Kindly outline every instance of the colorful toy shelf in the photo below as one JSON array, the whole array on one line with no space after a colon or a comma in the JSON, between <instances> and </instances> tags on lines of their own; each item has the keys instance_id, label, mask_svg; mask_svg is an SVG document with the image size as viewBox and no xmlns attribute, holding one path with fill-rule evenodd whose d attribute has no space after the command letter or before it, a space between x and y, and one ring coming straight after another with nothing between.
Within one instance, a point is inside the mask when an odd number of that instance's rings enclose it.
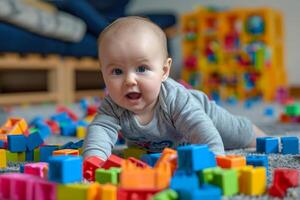
<instances>
[{"instance_id":1,"label":"colorful toy shelf","mask_svg":"<svg viewBox=\"0 0 300 200\"><path fill-rule=\"evenodd\" d=\"M183 35L182 45L184 62L184 66L182 74L182 78L196 89L200 89L207 93L211 98L216 100L221 99L225 100L232 98L243 100L263 97L264 100L270 101L280 96L281 93L286 91L287 87L287 80L284 63L283 19L280 12L269 8L257 8L247 9L245 8L225 10L211 10L200 7L192 12L184 14L181 19L181 31Z\"/></svg>"}]
</instances>

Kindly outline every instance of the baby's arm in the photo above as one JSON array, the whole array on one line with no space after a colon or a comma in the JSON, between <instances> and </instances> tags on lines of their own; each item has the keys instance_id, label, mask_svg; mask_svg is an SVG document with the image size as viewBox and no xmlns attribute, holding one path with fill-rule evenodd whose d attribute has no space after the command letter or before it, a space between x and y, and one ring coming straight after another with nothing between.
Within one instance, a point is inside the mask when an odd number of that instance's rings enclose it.
<instances>
[{"instance_id":1,"label":"baby's arm","mask_svg":"<svg viewBox=\"0 0 300 200\"><path fill-rule=\"evenodd\" d=\"M267 135L260 129L255 125L253 125L253 127L254 137L252 141L248 147L256 147L256 138L261 137L266 137Z\"/></svg>"}]
</instances>

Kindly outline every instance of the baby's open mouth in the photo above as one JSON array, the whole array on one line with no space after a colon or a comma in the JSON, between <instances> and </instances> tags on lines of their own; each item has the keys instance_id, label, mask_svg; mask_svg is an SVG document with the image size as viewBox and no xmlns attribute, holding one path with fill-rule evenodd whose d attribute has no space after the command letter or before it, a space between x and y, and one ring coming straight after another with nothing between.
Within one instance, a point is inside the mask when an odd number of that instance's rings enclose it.
<instances>
[{"instance_id":1,"label":"baby's open mouth","mask_svg":"<svg viewBox=\"0 0 300 200\"><path fill-rule=\"evenodd\" d=\"M135 92L131 92L127 94L126 97L133 100L139 99L141 97L141 93Z\"/></svg>"}]
</instances>

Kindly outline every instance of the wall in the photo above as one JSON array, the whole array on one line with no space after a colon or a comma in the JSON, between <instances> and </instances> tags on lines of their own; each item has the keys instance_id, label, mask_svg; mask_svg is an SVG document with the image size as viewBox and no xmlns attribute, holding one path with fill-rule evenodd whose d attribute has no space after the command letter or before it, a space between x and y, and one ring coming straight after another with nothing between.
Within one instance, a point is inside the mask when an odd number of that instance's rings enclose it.
<instances>
[{"instance_id":1,"label":"wall","mask_svg":"<svg viewBox=\"0 0 300 200\"><path fill-rule=\"evenodd\" d=\"M278 9L282 11L285 21L285 42L286 40L285 50L286 60L285 60L289 84L293 86L300 86L300 56L299 52L300 44L300 0L253 0L249 1L241 0L204 0L200 1L194 0L134 0L130 5L128 9L130 13L136 13L144 11L163 11L167 10L172 11L180 15L181 13L188 12L192 11L197 5L211 6L232 7L259 7L266 6ZM181 40L180 36L178 36L172 40L171 45L173 49L173 55L174 61L173 70L171 76L177 79L180 75L181 65Z\"/></svg>"}]
</instances>

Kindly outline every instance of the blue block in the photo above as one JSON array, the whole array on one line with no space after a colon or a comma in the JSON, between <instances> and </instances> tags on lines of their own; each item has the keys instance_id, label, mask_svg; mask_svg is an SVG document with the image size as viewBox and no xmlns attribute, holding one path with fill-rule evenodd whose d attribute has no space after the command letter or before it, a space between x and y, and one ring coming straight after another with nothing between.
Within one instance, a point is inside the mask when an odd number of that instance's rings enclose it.
<instances>
[{"instance_id":1,"label":"blue block","mask_svg":"<svg viewBox=\"0 0 300 200\"><path fill-rule=\"evenodd\" d=\"M154 167L158 159L160 158L161 154L162 153L154 153L150 154L145 154L141 156L141 160L143 161L149 165L153 167Z\"/></svg>"},{"instance_id":2,"label":"blue block","mask_svg":"<svg viewBox=\"0 0 300 200\"><path fill-rule=\"evenodd\" d=\"M19 172L22 173L24 173L24 164L20 164Z\"/></svg>"},{"instance_id":3,"label":"blue block","mask_svg":"<svg viewBox=\"0 0 300 200\"><path fill-rule=\"evenodd\" d=\"M61 135L66 136L76 136L76 123L72 122L68 123L60 123L60 125Z\"/></svg>"},{"instance_id":4,"label":"blue block","mask_svg":"<svg viewBox=\"0 0 300 200\"><path fill-rule=\"evenodd\" d=\"M86 126L84 127L88 126L88 123L87 122L83 120L80 120L76 122L76 126Z\"/></svg>"},{"instance_id":5,"label":"blue block","mask_svg":"<svg viewBox=\"0 0 300 200\"><path fill-rule=\"evenodd\" d=\"M53 156L52 155L52 152L58 149L58 146L52 145L47 145L45 146L41 146L40 149L40 161L43 162L48 162L49 157Z\"/></svg>"},{"instance_id":6,"label":"blue block","mask_svg":"<svg viewBox=\"0 0 300 200\"><path fill-rule=\"evenodd\" d=\"M192 144L194 145L181 146L177 148L178 160L178 169L180 170L184 170L189 172L194 171L198 171L207 168L216 166L216 162L215 155L209 150L208 145Z\"/></svg>"},{"instance_id":7,"label":"blue block","mask_svg":"<svg viewBox=\"0 0 300 200\"><path fill-rule=\"evenodd\" d=\"M200 185L198 177L195 172L187 173L186 171L178 170L177 169L171 179L170 184L170 188L177 191L183 190L185 189L190 190L194 190L198 188L199 188Z\"/></svg>"},{"instance_id":8,"label":"blue block","mask_svg":"<svg viewBox=\"0 0 300 200\"><path fill-rule=\"evenodd\" d=\"M65 123L69 123L73 121L72 120L68 115L67 112L59 112L61 113L57 113L50 117L51 120L56 121L60 123L65 122Z\"/></svg>"},{"instance_id":9,"label":"blue block","mask_svg":"<svg viewBox=\"0 0 300 200\"><path fill-rule=\"evenodd\" d=\"M34 161L34 151L28 151L28 149L25 153L25 160L28 161Z\"/></svg>"},{"instance_id":10,"label":"blue block","mask_svg":"<svg viewBox=\"0 0 300 200\"><path fill-rule=\"evenodd\" d=\"M51 134L51 129L49 125L43 122L38 123L36 124L36 128L40 131L41 136L43 139L44 140L50 136Z\"/></svg>"},{"instance_id":11,"label":"blue block","mask_svg":"<svg viewBox=\"0 0 300 200\"><path fill-rule=\"evenodd\" d=\"M281 151L282 154L299 154L299 141L298 137L294 136L290 136L288 137L281 137L282 150Z\"/></svg>"},{"instance_id":12,"label":"blue block","mask_svg":"<svg viewBox=\"0 0 300 200\"><path fill-rule=\"evenodd\" d=\"M204 184L203 186L197 189L193 190L180 190L179 193L179 199L190 200L202 200L200 199L207 200L221 200L222 194L221 189L215 186L207 184Z\"/></svg>"},{"instance_id":13,"label":"blue block","mask_svg":"<svg viewBox=\"0 0 300 200\"><path fill-rule=\"evenodd\" d=\"M7 135L8 143L8 150L11 152L25 152L26 150L27 142L27 138L22 134L18 135Z\"/></svg>"},{"instance_id":14,"label":"blue block","mask_svg":"<svg viewBox=\"0 0 300 200\"><path fill-rule=\"evenodd\" d=\"M48 181L52 181L64 184L68 183L81 182L82 180L82 157L80 156L60 155L62 156L51 156L48 161L49 165Z\"/></svg>"},{"instance_id":15,"label":"blue block","mask_svg":"<svg viewBox=\"0 0 300 200\"><path fill-rule=\"evenodd\" d=\"M268 157L264 155L248 155L250 156L246 156L246 161L247 165L251 165L255 167L261 166L266 168L266 172L268 177Z\"/></svg>"},{"instance_id":16,"label":"blue block","mask_svg":"<svg viewBox=\"0 0 300 200\"><path fill-rule=\"evenodd\" d=\"M71 141L69 142L68 142L60 146L59 145L59 149L70 149L71 147L74 143Z\"/></svg>"},{"instance_id":17,"label":"blue block","mask_svg":"<svg viewBox=\"0 0 300 200\"><path fill-rule=\"evenodd\" d=\"M38 123L44 122L44 118L41 116L37 116L35 117L30 121L29 126L31 127L36 126L37 122Z\"/></svg>"},{"instance_id":18,"label":"blue block","mask_svg":"<svg viewBox=\"0 0 300 200\"><path fill-rule=\"evenodd\" d=\"M69 148L72 149L78 149L82 147L84 142L83 138L82 140L80 140L72 144L71 144Z\"/></svg>"},{"instance_id":19,"label":"blue block","mask_svg":"<svg viewBox=\"0 0 300 200\"><path fill-rule=\"evenodd\" d=\"M279 151L279 143L278 138L272 137L262 137L260 138L256 138L256 151L259 153L278 153Z\"/></svg>"},{"instance_id":20,"label":"blue block","mask_svg":"<svg viewBox=\"0 0 300 200\"><path fill-rule=\"evenodd\" d=\"M4 150L5 146L5 142L2 140L0 140L0 149L3 148Z\"/></svg>"},{"instance_id":21,"label":"blue block","mask_svg":"<svg viewBox=\"0 0 300 200\"><path fill-rule=\"evenodd\" d=\"M27 141L27 148L30 152L31 151L38 147L42 144L44 143L44 141L42 137L40 132L38 131L36 131L32 133L28 136Z\"/></svg>"}]
</instances>

